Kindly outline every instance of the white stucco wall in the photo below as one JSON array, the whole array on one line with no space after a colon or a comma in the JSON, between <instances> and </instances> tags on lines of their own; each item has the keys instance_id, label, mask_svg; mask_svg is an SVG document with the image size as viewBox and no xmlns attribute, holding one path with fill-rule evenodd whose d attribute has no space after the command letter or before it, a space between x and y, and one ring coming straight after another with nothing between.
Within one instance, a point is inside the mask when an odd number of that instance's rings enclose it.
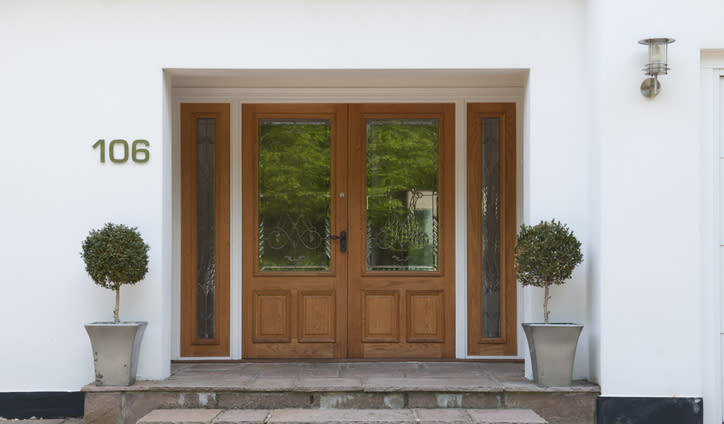
<instances>
[{"instance_id":1,"label":"white stucco wall","mask_svg":"<svg viewBox=\"0 0 724 424\"><path fill-rule=\"evenodd\" d=\"M0 38L13 41L1 45L0 54L7 59L0 68L1 110L7 153L0 156L3 192L6 199L1 215L3 276L2 317L8 325L0 376L0 391L75 390L92 379L90 351L82 323L111 318L113 293L94 286L85 274L78 252L87 231L111 220L138 226L151 247L151 269L147 279L135 287L122 289L122 319L150 321L142 349L139 377L162 378L169 371L171 266L170 253L170 142L164 108L168 91L163 79L163 68L531 68L526 119L525 218L533 221L553 217L567 221L585 242L587 232L585 110L579 106L583 98L584 2L574 0L541 3L532 1L458 2L373 1L359 4L320 2L216 2L212 4L73 2L61 5L53 2L3 4L0 16ZM99 138L149 139L152 158L148 164L102 165L91 145ZM552 319L586 322L584 268L580 270L566 291L554 290ZM523 314L529 320L540 319L540 294L530 293ZM588 376L587 339L585 335L575 372L579 377Z\"/></svg>"},{"instance_id":2,"label":"white stucco wall","mask_svg":"<svg viewBox=\"0 0 724 424\"><path fill-rule=\"evenodd\" d=\"M711 132L702 118L702 110L709 107L714 94L702 89L700 50L724 46L724 31L719 23L724 12L721 2L705 1L683 2L630 1L589 1L591 27L589 38L596 47L596 68L591 88L596 119L590 137L599 153L598 165L599 215L593 217L592 240L597 239L595 272L591 280L595 297L594 312L598 316L600 349L596 369L605 396L704 396L705 423L722 422L718 369L712 361L719 342L713 342L714 331L711 296L715 293L711 270L715 259L711 251L713 178ZM636 44L637 39L664 35L678 40L670 46L669 61L672 71L661 79L663 90L655 100L647 100L637 92L644 75L636 72L646 61L646 48Z\"/></svg>"},{"instance_id":3,"label":"white stucco wall","mask_svg":"<svg viewBox=\"0 0 724 424\"><path fill-rule=\"evenodd\" d=\"M530 68L525 104L524 197L526 223L554 217L568 223L583 242L587 257L568 285L553 290L551 319L586 323L576 362L575 375L599 380L605 395L658 396L701 396L705 370L689 366L701 358L706 337L702 332L704 225L706 191L702 187L700 124L699 49L724 46L724 35L717 22L722 13L718 2L623 2L606 0L510 1L418 1L320 2L214 2L210 4L178 4L174 2L21 2L0 5L0 58L0 119L4 140L0 163L0 186L5 200L0 211L0 258L3 268L0 317L5 323L5 344L0 350L0 391L75 390L92 380L91 353L82 323L111 318L113 293L95 287L86 275L78 253L87 231L110 220L138 226L151 247L151 270L145 282L122 290L122 319L150 321L143 345L139 376L161 378L169 371L171 314L170 136L164 68L472 68ZM663 92L652 102L638 94L646 52L636 41L649 35L677 37L670 51L671 75L662 78ZM149 139L152 158L148 164L102 165L91 145L99 138ZM523 288L524 320L541 320L542 292Z\"/></svg>"}]
</instances>

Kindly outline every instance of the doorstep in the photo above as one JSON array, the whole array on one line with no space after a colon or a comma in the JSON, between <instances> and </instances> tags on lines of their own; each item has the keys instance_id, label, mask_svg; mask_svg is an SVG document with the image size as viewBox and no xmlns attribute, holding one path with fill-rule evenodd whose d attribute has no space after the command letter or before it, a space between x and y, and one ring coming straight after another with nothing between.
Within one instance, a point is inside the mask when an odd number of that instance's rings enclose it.
<instances>
[{"instance_id":1,"label":"doorstep","mask_svg":"<svg viewBox=\"0 0 724 424\"><path fill-rule=\"evenodd\" d=\"M368 362L306 363L302 362L272 363L245 362L241 363L177 363L172 365L172 374L168 379L157 381L141 381L127 387L85 385L85 424L133 424L154 409L184 408L227 409L439 409L450 408L475 409L531 409L552 424L593 424L596 398L601 391L597 385L584 381L575 381L571 387L541 387L524 378L523 363L449 362Z\"/></svg>"},{"instance_id":2,"label":"doorstep","mask_svg":"<svg viewBox=\"0 0 724 424\"><path fill-rule=\"evenodd\" d=\"M138 424L262 424L270 423L283 424L296 424L300 423L321 424L341 423L346 424L513 424L548 424L546 421L530 409L371 409L348 409L344 410L316 409L245 410L191 409L162 409L153 411L139 420Z\"/></svg>"}]
</instances>

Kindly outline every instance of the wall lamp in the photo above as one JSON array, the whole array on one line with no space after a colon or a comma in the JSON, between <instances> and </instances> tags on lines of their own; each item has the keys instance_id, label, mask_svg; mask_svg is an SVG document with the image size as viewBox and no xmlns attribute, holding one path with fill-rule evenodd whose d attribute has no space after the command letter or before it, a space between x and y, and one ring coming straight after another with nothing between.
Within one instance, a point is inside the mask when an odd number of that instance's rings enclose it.
<instances>
[{"instance_id":1,"label":"wall lamp","mask_svg":"<svg viewBox=\"0 0 724 424\"><path fill-rule=\"evenodd\" d=\"M640 90L643 96L650 98L656 97L659 93L661 89L661 85L658 79L658 75L666 75L669 69L667 61L667 45L676 41L671 38L647 38L639 41L639 44L648 45L648 64L643 68L644 74L651 76L644 80L640 86Z\"/></svg>"}]
</instances>

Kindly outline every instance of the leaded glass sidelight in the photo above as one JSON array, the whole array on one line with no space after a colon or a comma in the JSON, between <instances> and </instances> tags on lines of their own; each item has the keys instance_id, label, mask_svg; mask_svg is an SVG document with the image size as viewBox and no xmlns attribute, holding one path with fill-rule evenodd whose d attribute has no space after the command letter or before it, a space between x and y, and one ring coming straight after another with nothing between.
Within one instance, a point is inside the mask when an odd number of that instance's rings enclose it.
<instances>
[{"instance_id":1,"label":"leaded glass sidelight","mask_svg":"<svg viewBox=\"0 0 724 424\"><path fill-rule=\"evenodd\" d=\"M196 272L196 306L197 310L196 335L197 339L215 339L215 290L216 286L215 269L216 264L215 245L216 222L215 218L216 206L216 189L215 185L216 169L216 118L201 118L197 120L196 155L197 162L196 173L196 197L197 201L196 214L197 267Z\"/></svg>"},{"instance_id":2,"label":"leaded glass sidelight","mask_svg":"<svg viewBox=\"0 0 724 424\"><path fill-rule=\"evenodd\" d=\"M260 119L258 126L258 270L269 272L325 272L331 270L331 120L291 119Z\"/></svg>"},{"instance_id":3,"label":"leaded glass sidelight","mask_svg":"<svg viewBox=\"0 0 724 424\"><path fill-rule=\"evenodd\" d=\"M439 271L438 170L439 124L438 119L367 119L366 127L366 270L371 271Z\"/></svg>"},{"instance_id":4,"label":"leaded glass sidelight","mask_svg":"<svg viewBox=\"0 0 724 424\"><path fill-rule=\"evenodd\" d=\"M482 118L481 128L482 140L482 214L481 218L482 232L482 338L497 338L501 336L501 274L500 253L501 233L500 228L501 214L500 153L500 118Z\"/></svg>"}]
</instances>

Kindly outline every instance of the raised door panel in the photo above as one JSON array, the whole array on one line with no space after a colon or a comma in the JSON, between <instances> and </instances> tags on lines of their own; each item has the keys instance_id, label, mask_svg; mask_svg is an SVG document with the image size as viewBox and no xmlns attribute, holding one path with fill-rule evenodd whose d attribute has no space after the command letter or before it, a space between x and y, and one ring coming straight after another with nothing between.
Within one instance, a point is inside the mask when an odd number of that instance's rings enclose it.
<instances>
[{"instance_id":1,"label":"raised door panel","mask_svg":"<svg viewBox=\"0 0 724 424\"><path fill-rule=\"evenodd\" d=\"M422 342L433 342L442 343L444 339L444 296L442 290L430 291L421 291L407 290L407 320L408 326L407 341L415 343Z\"/></svg>"},{"instance_id":2,"label":"raised door panel","mask_svg":"<svg viewBox=\"0 0 724 424\"><path fill-rule=\"evenodd\" d=\"M397 343L400 339L399 335L400 315L400 297L398 291L379 291L369 290L363 292L362 321L363 335L362 342L380 342Z\"/></svg>"},{"instance_id":3,"label":"raised door panel","mask_svg":"<svg viewBox=\"0 0 724 424\"><path fill-rule=\"evenodd\" d=\"M298 320L299 334L298 338L300 343L319 343L323 342L332 343L336 341L336 321L337 323L335 291L301 291L298 296L299 302L298 311L299 309Z\"/></svg>"},{"instance_id":4,"label":"raised door panel","mask_svg":"<svg viewBox=\"0 0 724 424\"><path fill-rule=\"evenodd\" d=\"M255 291L253 295L253 315L254 319L253 326L254 329L253 338L254 343L265 342L270 342L287 343L291 342L292 327L291 318L291 295L290 291Z\"/></svg>"}]
</instances>

